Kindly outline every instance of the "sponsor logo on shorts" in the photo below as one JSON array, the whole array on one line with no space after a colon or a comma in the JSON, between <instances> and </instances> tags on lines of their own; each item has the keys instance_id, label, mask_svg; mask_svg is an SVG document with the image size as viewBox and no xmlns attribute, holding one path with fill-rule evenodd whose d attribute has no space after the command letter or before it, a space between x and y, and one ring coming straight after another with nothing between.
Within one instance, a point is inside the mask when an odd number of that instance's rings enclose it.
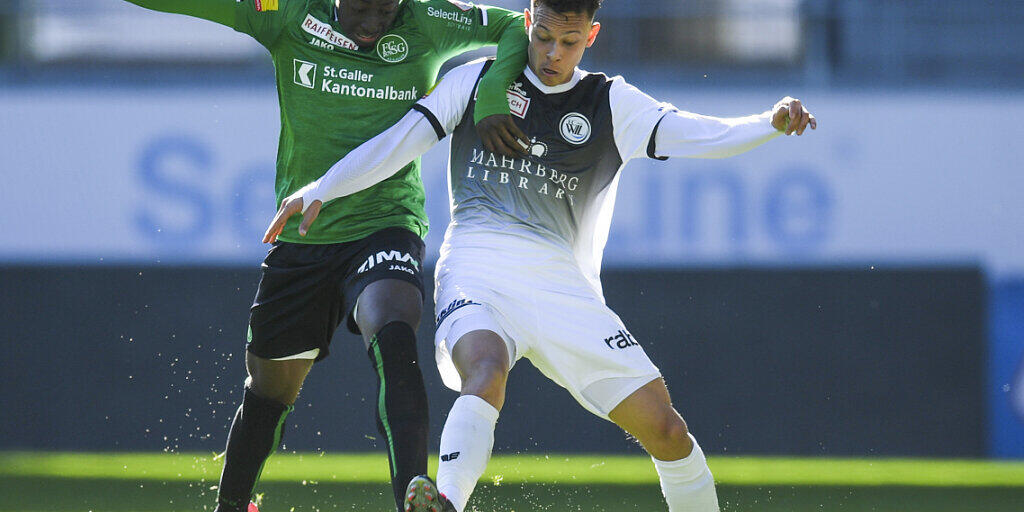
<instances>
[{"instance_id":1,"label":"sponsor logo on shorts","mask_svg":"<svg viewBox=\"0 0 1024 512\"><path fill-rule=\"evenodd\" d=\"M457 459L460 454L460 452L453 452L449 454L445 454L440 457L441 461L446 462L453 461Z\"/></svg>"},{"instance_id":2,"label":"sponsor logo on shorts","mask_svg":"<svg viewBox=\"0 0 1024 512\"><path fill-rule=\"evenodd\" d=\"M403 61L408 55L409 51L409 45L403 37L395 34L388 34L379 40L376 47L377 54L383 60L390 63L395 63Z\"/></svg>"},{"instance_id":3,"label":"sponsor logo on shorts","mask_svg":"<svg viewBox=\"0 0 1024 512\"><path fill-rule=\"evenodd\" d=\"M562 137L568 142L575 145L583 144L588 141L591 135L591 125L588 119L584 115L574 112L564 115L559 125Z\"/></svg>"},{"instance_id":4,"label":"sponsor logo on shorts","mask_svg":"<svg viewBox=\"0 0 1024 512\"><path fill-rule=\"evenodd\" d=\"M294 70L293 77L293 82L297 85L311 89L315 87L314 81L316 76L317 64L297 59L293 59L293 66Z\"/></svg>"},{"instance_id":5,"label":"sponsor logo on shorts","mask_svg":"<svg viewBox=\"0 0 1024 512\"><path fill-rule=\"evenodd\" d=\"M634 346L639 346L639 343L635 341L631 334L627 331L619 329L615 335L605 338L604 341L608 348L613 350L620 349L625 349Z\"/></svg>"},{"instance_id":6,"label":"sponsor logo on shorts","mask_svg":"<svg viewBox=\"0 0 1024 512\"><path fill-rule=\"evenodd\" d=\"M436 317L435 322L435 328L441 324L445 319L457 310L468 305L478 305L480 304L468 299L457 299L448 304Z\"/></svg>"},{"instance_id":7,"label":"sponsor logo on shorts","mask_svg":"<svg viewBox=\"0 0 1024 512\"><path fill-rule=\"evenodd\" d=\"M380 251L367 257L358 269L358 273L363 273L377 266L386 262L390 262L389 270L401 270L413 274L420 269L420 263L409 254L394 250L389 251ZM412 269L403 264L412 265Z\"/></svg>"}]
</instances>

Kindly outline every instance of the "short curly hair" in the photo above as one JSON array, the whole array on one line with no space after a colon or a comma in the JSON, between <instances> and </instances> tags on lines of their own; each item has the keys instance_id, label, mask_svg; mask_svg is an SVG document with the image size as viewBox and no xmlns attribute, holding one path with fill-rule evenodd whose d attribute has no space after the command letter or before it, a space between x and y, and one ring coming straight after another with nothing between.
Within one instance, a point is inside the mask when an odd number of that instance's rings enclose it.
<instances>
[{"instance_id":1,"label":"short curly hair","mask_svg":"<svg viewBox=\"0 0 1024 512\"><path fill-rule=\"evenodd\" d=\"M584 12L593 18L600 7L603 0L532 0L533 4L541 3L559 13Z\"/></svg>"}]
</instances>

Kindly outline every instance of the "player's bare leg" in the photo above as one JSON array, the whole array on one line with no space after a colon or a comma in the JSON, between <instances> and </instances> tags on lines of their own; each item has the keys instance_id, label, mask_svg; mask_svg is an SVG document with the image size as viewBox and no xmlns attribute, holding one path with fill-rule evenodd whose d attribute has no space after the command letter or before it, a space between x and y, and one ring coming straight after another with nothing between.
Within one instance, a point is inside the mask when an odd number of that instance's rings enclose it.
<instances>
[{"instance_id":1,"label":"player's bare leg","mask_svg":"<svg viewBox=\"0 0 1024 512\"><path fill-rule=\"evenodd\" d=\"M499 335L489 330L476 330L463 335L454 346L452 358L462 380L461 396L457 399L447 417L440 441L440 460L436 488L427 477L416 477L407 488L406 511L425 512L444 512L463 511L476 484L486 468L493 446L495 424L505 398L505 388L510 365L508 347Z\"/></svg>"},{"instance_id":2,"label":"player's bare leg","mask_svg":"<svg viewBox=\"0 0 1024 512\"><path fill-rule=\"evenodd\" d=\"M510 366L508 347L503 339L497 334L488 330L477 330L465 334L454 347L452 357L463 383L461 392L462 396L471 395L481 398L497 410L502 409L505 398L505 388Z\"/></svg>"},{"instance_id":3,"label":"player's bare leg","mask_svg":"<svg viewBox=\"0 0 1024 512\"><path fill-rule=\"evenodd\" d=\"M225 462L218 488L218 504L216 512L246 511L266 459L270 456L280 443L286 417L291 411L304 381L313 363L313 359L297 359L281 361L264 359L246 351L247 378L242 402L232 423L225 451Z\"/></svg>"},{"instance_id":4,"label":"player's bare leg","mask_svg":"<svg viewBox=\"0 0 1024 512\"><path fill-rule=\"evenodd\" d=\"M363 335L369 357L377 377L378 387L376 409L378 430L386 444L396 508L403 510L406 485L414 476L425 474L427 469L428 409L426 392L418 362L415 330L422 315L422 294L418 288L406 281L395 279L383 279L367 285L358 298L355 320Z\"/></svg>"},{"instance_id":5,"label":"player's bare leg","mask_svg":"<svg viewBox=\"0 0 1024 512\"><path fill-rule=\"evenodd\" d=\"M632 394L609 413L610 419L638 440L652 457L661 481L662 490L671 512L715 512L719 510L713 479L702 451L688 430L685 422L671 404L670 396L663 380L658 377Z\"/></svg>"}]
</instances>

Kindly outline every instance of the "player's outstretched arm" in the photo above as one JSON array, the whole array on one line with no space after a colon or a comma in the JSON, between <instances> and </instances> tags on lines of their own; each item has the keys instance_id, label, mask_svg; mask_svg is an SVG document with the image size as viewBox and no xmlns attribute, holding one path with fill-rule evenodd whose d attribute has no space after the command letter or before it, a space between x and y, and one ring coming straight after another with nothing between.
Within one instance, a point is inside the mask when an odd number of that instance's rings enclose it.
<instances>
[{"instance_id":1,"label":"player's outstretched arm","mask_svg":"<svg viewBox=\"0 0 1024 512\"><path fill-rule=\"evenodd\" d=\"M817 121L801 101L787 96L775 104L773 108L758 115L730 118L713 117L678 110L670 104L659 102L621 79L615 79L610 90L610 99L616 143L624 160L644 156L657 159L672 157L699 158L724 158L748 151L784 133L802 135L807 128L816 129Z\"/></svg>"},{"instance_id":2,"label":"player's outstretched arm","mask_svg":"<svg viewBox=\"0 0 1024 512\"><path fill-rule=\"evenodd\" d=\"M236 0L126 0L129 2L151 10L192 16L202 18L234 28L236 15L237 4Z\"/></svg>"},{"instance_id":3,"label":"player's outstretched arm","mask_svg":"<svg viewBox=\"0 0 1024 512\"><path fill-rule=\"evenodd\" d=\"M299 235L305 236L318 215L323 203L364 190L390 177L434 146L440 140L432 123L420 112L412 110L396 124L353 150L331 167L325 175L295 192L284 200L263 237L264 243L273 243L281 233L290 217L303 212L303 219L299 227Z\"/></svg>"},{"instance_id":4,"label":"player's outstretched arm","mask_svg":"<svg viewBox=\"0 0 1024 512\"><path fill-rule=\"evenodd\" d=\"M151 10L197 17L221 24L252 36L266 47L280 34L283 26L281 11L290 0L125 0L131 3Z\"/></svg>"},{"instance_id":5,"label":"player's outstretched arm","mask_svg":"<svg viewBox=\"0 0 1024 512\"><path fill-rule=\"evenodd\" d=\"M525 155L528 138L514 123L510 114L506 92L509 86L524 69L528 60L528 40L525 29L525 16L521 13L495 7L476 5L454 0L430 0L420 5L418 12L422 23L443 58L448 59L466 51L497 44L497 55L495 61L488 71L480 80L473 120L486 150L512 157ZM453 29L452 24L444 20L459 20L459 27Z\"/></svg>"},{"instance_id":6,"label":"player's outstretched arm","mask_svg":"<svg viewBox=\"0 0 1024 512\"><path fill-rule=\"evenodd\" d=\"M659 124L656 135L655 152L658 157L725 158L746 152L784 133L802 135L808 126L816 130L817 122L815 118L799 100L787 97L777 103L774 108L759 115L734 118L721 118L678 111L667 113Z\"/></svg>"},{"instance_id":7,"label":"player's outstretched arm","mask_svg":"<svg viewBox=\"0 0 1024 512\"><path fill-rule=\"evenodd\" d=\"M304 216L299 228L300 235L305 236L324 203L333 199L353 194L389 177L429 149L452 132L463 117L484 64L480 60L454 68L448 72L429 94L414 105L411 111L396 124L353 150L338 162L321 178L297 191L285 199L262 239L267 243L274 242L291 216L301 212Z\"/></svg>"}]
</instances>

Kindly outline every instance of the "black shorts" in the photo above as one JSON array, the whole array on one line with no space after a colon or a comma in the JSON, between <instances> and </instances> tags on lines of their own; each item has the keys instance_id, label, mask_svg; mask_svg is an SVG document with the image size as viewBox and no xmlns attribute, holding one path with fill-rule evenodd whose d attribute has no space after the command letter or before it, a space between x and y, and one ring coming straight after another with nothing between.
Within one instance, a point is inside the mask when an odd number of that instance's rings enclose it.
<instances>
[{"instance_id":1,"label":"black shorts","mask_svg":"<svg viewBox=\"0 0 1024 512\"><path fill-rule=\"evenodd\" d=\"M422 263L425 247L421 238L405 228L388 228L356 241L333 244L303 244L276 242L263 262L261 279L250 315L247 351L266 359L281 358L320 348L316 361L326 358L333 334L342 321L348 318L349 331L360 334L351 313L359 296L369 283L385 279L398 279L412 283L423 293Z\"/></svg>"}]
</instances>

